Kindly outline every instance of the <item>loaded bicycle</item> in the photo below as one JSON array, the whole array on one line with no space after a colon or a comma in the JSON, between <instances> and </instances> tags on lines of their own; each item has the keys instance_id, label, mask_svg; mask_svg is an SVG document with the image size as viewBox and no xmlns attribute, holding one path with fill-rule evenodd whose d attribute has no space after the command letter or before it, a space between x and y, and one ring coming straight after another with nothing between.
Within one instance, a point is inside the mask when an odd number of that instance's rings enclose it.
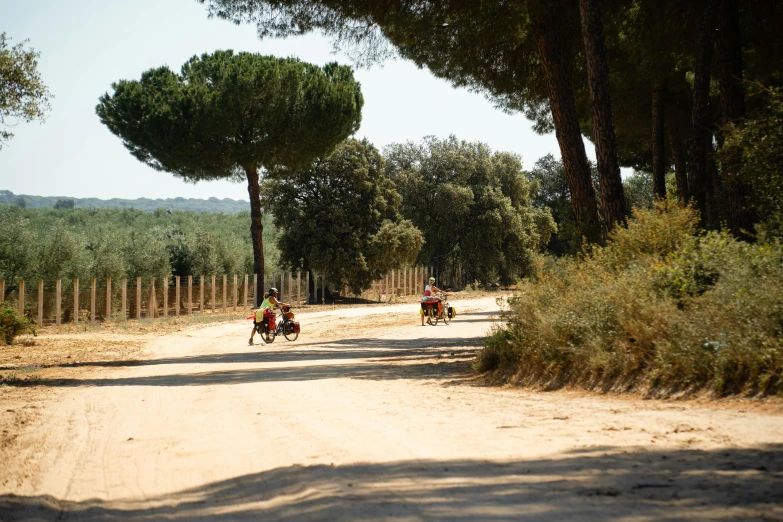
<instances>
[{"instance_id":1,"label":"loaded bicycle","mask_svg":"<svg viewBox=\"0 0 783 522\"><path fill-rule=\"evenodd\" d=\"M422 302L426 308L426 312L427 322L434 327L441 320L448 325L454 316L454 310L448 301L449 294L438 294L440 295L422 298Z\"/></svg>"},{"instance_id":2,"label":"loaded bicycle","mask_svg":"<svg viewBox=\"0 0 783 522\"><path fill-rule=\"evenodd\" d=\"M262 340L267 343L272 343L277 335L281 334L289 341L296 341L300 332L300 325L298 321L294 321L294 314L291 310L291 306L276 307L267 307L264 311L264 321L256 323L256 330L260 335ZM281 311L282 320L277 321L277 315L275 310Z\"/></svg>"}]
</instances>

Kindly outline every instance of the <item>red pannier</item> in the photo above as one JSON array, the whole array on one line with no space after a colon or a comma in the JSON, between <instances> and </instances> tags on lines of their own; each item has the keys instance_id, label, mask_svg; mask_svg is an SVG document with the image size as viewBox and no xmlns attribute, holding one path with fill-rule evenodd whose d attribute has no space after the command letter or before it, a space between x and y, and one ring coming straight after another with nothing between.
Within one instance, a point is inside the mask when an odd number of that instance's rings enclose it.
<instances>
[{"instance_id":1,"label":"red pannier","mask_svg":"<svg viewBox=\"0 0 783 522\"><path fill-rule=\"evenodd\" d=\"M300 324L298 321L294 321L292 322L293 328L293 332L298 334L299 332L300 334Z\"/></svg>"},{"instance_id":2,"label":"red pannier","mask_svg":"<svg viewBox=\"0 0 783 522\"><path fill-rule=\"evenodd\" d=\"M267 321L268 325L268 329L271 333L271 331L275 330L276 326L276 313L269 307L264 310L264 317Z\"/></svg>"}]
</instances>

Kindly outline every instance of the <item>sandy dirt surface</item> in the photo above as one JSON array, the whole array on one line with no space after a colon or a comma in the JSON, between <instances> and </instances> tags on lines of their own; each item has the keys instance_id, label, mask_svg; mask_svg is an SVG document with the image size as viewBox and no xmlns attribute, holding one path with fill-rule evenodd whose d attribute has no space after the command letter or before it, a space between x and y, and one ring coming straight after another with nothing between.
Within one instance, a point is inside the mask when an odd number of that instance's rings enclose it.
<instances>
[{"instance_id":1,"label":"sandy dirt surface","mask_svg":"<svg viewBox=\"0 0 783 522\"><path fill-rule=\"evenodd\" d=\"M130 340L108 333L100 349L19 372L20 380L0 387L0 424L7 434L0 450L0 520L460 520L783 520L783 414L777 409L746 402L657 401L565 391L548 392L488 387L470 371L470 361L497 316L498 307L493 297L454 303L461 313L450 325L421 326L413 303L300 314L303 334L293 343L280 338L270 345L247 346L249 323L234 321ZM55 335L40 342L58 343Z\"/></svg>"}]
</instances>

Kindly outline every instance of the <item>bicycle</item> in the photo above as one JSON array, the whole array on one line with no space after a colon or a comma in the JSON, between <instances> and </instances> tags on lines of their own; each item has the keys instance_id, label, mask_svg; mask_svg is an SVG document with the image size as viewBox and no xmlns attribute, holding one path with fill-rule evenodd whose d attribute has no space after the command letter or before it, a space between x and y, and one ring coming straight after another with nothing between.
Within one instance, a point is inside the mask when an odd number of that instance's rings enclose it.
<instances>
[{"instance_id":1,"label":"bicycle","mask_svg":"<svg viewBox=\"0 0 783 522\"><path fill-rule=\"evenodd\" d=\"M266 317L268 321L272 321L275 327L266 332L263 322L256 325L256 330L260 335L263 341L268 344L273 342L277 335L281 334L289 341L296 341L300 332L300 326L298 322L293 320L294 314L290 311L291 307L288 306L284 307L275 307L271 310L271 314ZM283 317L281 321L277 322L274 309L280 309Z\"/></svg>"},{"instance_id":2,"label":"bicycle","mask_svg":"<svg viewBox=\"0 0 783 522\"><path fill-rule=\"evenodd\" d=\"M440 294L436 296L440 306L436 306L436 299L431 299L425 301L426 309L426 314L430 325L436 326L439 320L443 320L444 323L448 325L451 320L451 316L449 312L450 305L447 300L448 294ZM440 314L436 312L439 307L441 311Z\"/></svg>"}]
</instances>

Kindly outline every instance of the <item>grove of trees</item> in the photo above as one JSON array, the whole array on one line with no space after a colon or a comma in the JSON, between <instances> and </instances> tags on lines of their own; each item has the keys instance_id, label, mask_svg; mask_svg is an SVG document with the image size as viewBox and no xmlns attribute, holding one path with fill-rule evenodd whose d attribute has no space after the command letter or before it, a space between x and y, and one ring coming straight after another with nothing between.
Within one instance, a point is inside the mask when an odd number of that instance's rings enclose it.
<instances>
[{"instance_id":1,"label":"grove of trees","mask_svg":"<svg viewBox=\"0 0 783 522\"><path fill-rule=\"evenodd\" d=\"M462 0L198 0L207 4L211 14L241 23L257 23L261 37L295 35L317 30L329 34L367 63L396 54L455 84L486 94L506 111L521 111L533 120L536 131L555 131L559 144L576 225L588 242L603 243L606 232L625 219L628 209L617 169L618 165L652 172L656 195L666 194L665 173L674 170L678 197L699 209L702 226L718 228L724 221L735 235L752 240L753 226L770 218L752 203L760 195L751 180L762 173L747 171L740 153L722 154L728 128L741 129L750 112L764 100L746 96L748 81L775 88L783 84L779 59L783 52L783 4L777 1L699 0L685 3L673 0L543 0L471 2ZM582 139L583 134L596 143L599 207Z\"/></svg>"},{"instance_id":2,"label":"grove of trees","mask_svg":"<svg viewBox=\"0 0 783 522\"><path fill-rule=\"evenodd\" d=\"M248 211L230 215L159 210L148 212L132 209L25 209L15 205L0 205L0 277L10 285L21 279L32 281L42 279L50 283L60 278L67 287L72 279L89 279L150 277L253 273L252 245L247 230L250 220ZM267 267L272 270L276 267L277 253L273 246L275 235L274 226L265 231L268 240Z\"/></svg>"},{"instance_id":3,"label":"grove of trees","mask_svg":"<svg viewBox=\"0 0 783 522\"><path fill-rule=\"evenodd\" d=\"M385 151L388 177L395 182L402 197L402 213L424 233L425 243L418 257L419 263L433 266L439 274L460 272L466 281L485 284L499 280L507 284L529 271L532 257L546 246L556 227L548 208L535 208L531 203L533 188L526 178L519 157L510 153L492 152L485 144L460 141L453 136L445 140L429 137L418 143L390 145Z\"/></svg>"},{"instance_id":4,"label":"grove of trees","mask_svg":"<svg viewBox=\"0 0 783 522\"><path fill-rule=\"evenodd\" d=\"M366 141L346 140L326 157L316 159L311 165L267 182L262 189L262 202L275 216L275 223L280 231L278 243L282 263L294 269L314 270L323 275L329 283L340 289L347 285L357 293L369 288L371 283L394 269L412 265L424 241L423 234L401 215L402 199L394 184L386 175L384 161L377 149Z\"/></svg>"},{"instance_id":5,"label":"grove of trees","mask_svg":"<svg viewBox=\"0 0 783 522\"><path fill-rule=\"evenodd\" d=\"M75 208L131 208L151 212L157 209L217 213L237 213L247 210L248 202L226 198L221 199L213 197L208 199L186 198L181 197L160 199L143 198L131 199L115 198L107 199L52 196L42 196L22 194L17 195L7 190L0 190L0 204L16 204L22 199L26 208L35 208L56 207L70 204Z\"/></svg>"}]
</instances>

